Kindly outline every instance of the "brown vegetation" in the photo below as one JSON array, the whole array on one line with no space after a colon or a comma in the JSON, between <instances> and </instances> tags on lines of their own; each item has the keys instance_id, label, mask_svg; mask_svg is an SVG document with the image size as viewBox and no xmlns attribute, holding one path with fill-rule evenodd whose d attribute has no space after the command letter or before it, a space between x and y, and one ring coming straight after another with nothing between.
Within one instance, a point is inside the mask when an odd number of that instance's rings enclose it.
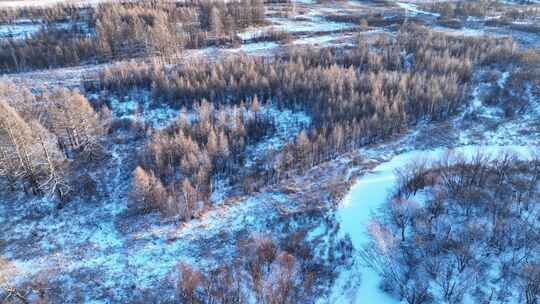
<instances>
[{"instance_id":1,"label":"brown vegetation","mask_svg":"<svg viewBox=\"0 0 540 304\"><path fill-rule=\"evenodd\" d=\"M69 183L66 179L70 159L91 159L102 152L98 139L103 130L99 122L97 115L84 97L78 93L62 90L58 90L46 95L36 96L32 95L29 90L23 87L18 87L8 82L3 82L0 88L0 174L8 183L8 188L12 190L22 187L25 191L35 194L47 194L64 200L70 188Z\"/></svg>"},{"instance_id":2,"label":"brown vegetation","mask_svg":"<svg viewBox=\"0 0 540 304\"><path fill-rule=\"evenodd\" d=\"M179 264L178 269L179 275L177 287L177 300L183 303L244 303L255 297L257 303L279 304L294 303L307 299L313 288L314 274L302 264L300 260L291 254L281 250L271 239L260 237L252 237L245 244L241 244L239 250L243 257L231 265L226 265L205 274L184 263Z\"/></svg>"},{"instance_id":3,"label":"brown vegetation","mask_svg":"<svg viewBox=\"0 0 540 304\"><path fill-rule=\"evenodd\" d=\"M76 8L71 6L43 8L37 12L29 10L4 11L6 20L39 13L52 19L65 18L74 25L66 29L56 27L54 22L43 24L43 28L36 35L23 39L17 38L1 39L0 44L0 71L9 72L40 68L77 65L83 62L104 62L112 59L146 55L170 56L185 47L194 48L236 40L235 32L251 25L259 25L265 22L263 1L259 0L247 0L223 2L215 1L191 1L183 4L162 0L157 1L134 1L119 3L102 3L95 8L91 7ZM82 29L79 23L84 25Z\"/></svg>"},{"instance_id":4,"label":"brown vegetation","mask_svg":"<svg viewBox=\"0 0 540 304\"><path fill-rule=\"evenodd\" d=\"M516 57L515 46L511 41L456 37L434 33L422 27L408 25L403 27L395 41L381 40L376 44L381 48L371 52L364 43L349 52L342 53L336 50L290 52L286 55L269 60L244 56L210 64L186 64L171 68L156 64L139 64L117 65L104 70L98 83L87 83L88 90L105 89L118 92L139 89L151 90L155 100L161 100L175 107L186 107L195 111L195 119L190 119L183 113L172 126L151 136L140 166L160 179L169 194L160 210L172 210L168 201L185 202L176 209L191 210L181 212L186 219L193 215L210 196L214 179L230 177L233 184L241 184L246 191L254 191L262 184L278 181L292 170L306 170L339 154L394 134L421 120L441 120L459 111L466 99L467 86L475 64L504 63ZM258 113L260 100L269 101L280 107L304 111L312 116L312 125L278 151L268 151L262 161L248 168L244 168L245 148L268 134L272 134L272 118ZM195 193L188 196L195 201L186 200L182 185L187 180Z\"/></svg>"}]
</instances>

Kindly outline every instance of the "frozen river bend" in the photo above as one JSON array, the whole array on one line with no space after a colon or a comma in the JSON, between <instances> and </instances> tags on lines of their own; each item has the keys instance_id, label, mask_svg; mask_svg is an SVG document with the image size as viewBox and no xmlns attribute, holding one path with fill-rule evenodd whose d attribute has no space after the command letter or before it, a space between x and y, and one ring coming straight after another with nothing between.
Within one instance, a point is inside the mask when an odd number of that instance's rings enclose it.
<instances>
[{"instance_id":1,"label":"frozen river bend","mask_svg":"<svg viewBox=\"0 0 540 304\"><path fill-rule=\"evenodd\" d=\"M448 153L455 153L469 158L480 152L487 153L491 158L505 152L513 152L524 158L530 158L537 148L529 146L494 146L470 145L453 149L441 148L430 150L415 150L397 155L382 163L358 179L343 200L337 212L337 218L343 235L350 237L356 252L368 243L370 238L367 231L374 212L383 207L393 194L397 184L397 169L402 168L411 162L428 161L437 159ZM400 303L400 301L392 298L379 289L380 280L377 273L363 265L361 259L356 257L357 267L342 273L337 281L333 291L332 301L336 303ZM357 276L360 271L361 283L354 291L343 293ZM412 199L421 200L421 193Z\"/></svg>"}]
</instances>

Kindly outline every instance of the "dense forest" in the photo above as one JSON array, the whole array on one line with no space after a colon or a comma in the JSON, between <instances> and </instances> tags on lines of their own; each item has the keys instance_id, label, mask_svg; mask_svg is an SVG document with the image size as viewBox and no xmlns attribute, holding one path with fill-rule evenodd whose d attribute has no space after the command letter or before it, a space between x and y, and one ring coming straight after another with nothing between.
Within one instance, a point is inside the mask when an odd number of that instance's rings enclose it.
<instances>
[{"instance_id":1,"label":"dense forest","mask_svg":"<svg viewBox=\"0 0 540 304\"><path fill-rule=\"evenodd\" d=\"M63 201L69 188L70 162L107 156L100 143L110 132L127 127L147 138L133 180L133 204L145 210L160 210L165 214L190 218L208 205L215 181L224 179L248 192L287 177L291 170L304 171L341 153L378 141L420 122L442 120L457 113L466 105L470 82L476 67L484 65L527 62L531 55L518 51L512 40L484 38L453 37L411 24L405 24L395 39L381 38L373 50L361 41L356 48L346 51L331 49L316 51L293 50L271 59L241 56L214 63L198 64L182 63L172 67L156 63L130 63L113 65L103 70L98 81L88 80L86 84L86 92L110 91L112 95L141 90L150 92L154 105L165 104L181 110L177 119L164 129L112 121L108 97L88 100L76 91L56 90L35 95L26 89L20 90L8 83L2 87L2 164L11 190L19 187L35 194L54 193ZM246 149L273 133L275 122L263 108L270 106L308 113L312 123L281 148L267 151L265 157L246 167Z\"/></svg>"},{"instance_id":2,"label":"dense forest","mask_svg":"<svg viewBox=\"0 0 540 304\"><path fill-rule=\"evenodd\" d=\"M135 89L151 90L153 98L175 107L195 110L197 119L190 120L182 116L171 126L155 133L146 149L141 169L136 172L136 176L150 176L144 185L155 185L160 198L166 188L174 197L180 188L192 193L193 188L205 198L211 193L213 175L227 176L227 172L235 172L234 177L250 190L262 184L276 182L293 170L303 171L342 153L379 140L407 129L409 125L426 120L442 120L460 111L465 104L469 84L475 66L520 60L520 55L511 41L467 38L456 38L434 33L424 28L405 26L394 41L380 40L378 50L372 51L363 43L349 53L335 50L311 51L292 51L286 55L271 60L249 57L234 58L220 63L191 65L187 64L171 69L158 65L118 65L104 70L98 82L89 81L87 90L107 90L124 92ZM285 108L304 111L312 117L312 124L281 150L269 152L263 161L245 171L242 152L246 144L252 143L269 130L270 121L257 114L260 102ZM419 40L419 36L429 37Z\"/></svg>"},{"instance_id":3,"label":"dense forest","mask_svg":"<svg viewBox=\"0 0 540 304\"><path fill-rule=\"evenodd\" d=\"M115 59L139 56L182 56L178 52L184 48L197 48L213 44L231 43L237 40L235 32L252 25L261 25L265 23L263 0L248 0L223 2L219 1L190 1L183 4L164 0L153 1L105 2L96 7L90 6L78 7L62 4L52 8L4 10L0 19L5 23L21 18L39 19L41 27L37 33L25 38L14 37L0 40L0 72L12 72L40 68L46 68L77 65L84 63L106 62ZM57 23L70 21L70 27L58 27Z\"/></svg>"}]
</instances>

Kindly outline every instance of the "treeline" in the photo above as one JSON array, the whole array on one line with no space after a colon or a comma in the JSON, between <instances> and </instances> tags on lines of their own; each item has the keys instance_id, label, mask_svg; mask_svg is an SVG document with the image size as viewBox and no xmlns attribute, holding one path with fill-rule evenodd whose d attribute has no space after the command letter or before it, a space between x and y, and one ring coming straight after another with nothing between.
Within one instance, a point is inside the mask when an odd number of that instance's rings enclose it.
<instances>
[{"instance_id":1,"label":"treeline","mask_svg":"<svg viewBox=\"0 0 540 304\"><path fill-rule=\"evenodd\" d=\"M250 57L240 57L213 63L187 63L171 69L159 64L137 63L121 64L104 69L99 76L99 82L89 81L86 85L87 90L100 90L125 91L136 88L151 89L154 97L177 107L188 106L203 99L220 104L247 99L257 95L261 101L271 99L289 108L300 108L314 114L319 126L329 119L359 117L359 110L380 108L383 103L394 104L386 98L408 99L409 113L412 117L440 119L460 105L455 99L452 86L461 86L469 81L474 63L508 62L517 50L515 44L509 40L497 40L486 38L475 38L453 37L414 26L407 26L401 30L396 40L391 41L382 39L377 50L370 50L366 44L361 44L351 52L329 49L321 51L292 51L283 57L269 59ZM428 90L439 90L451 97L440 102L454 103L444 105L428 100L435 92L427 93L427 98L420 95ZM382 100L362 98L372 94L381 96ZM420 87L431 83L426 89ZM431 102L433 106L425 105Z\"/></svg>"},{"instance_id":2,"label":"treeline","mask_svg":"<svg viewBox=\"0 0 540 304\"><path fill-rule=\"evenodd\" d=\"M201 100L206 100L217 107L238 104L243 100L256 100L268 101L280 108L305 111L313 118L311 125L281 149L267 152L266 157L250 169L237 171L235 181L240 181L249 189L279 180L292 170L305 170L342 153L379 140L406 129L409 125L424 120L442 120L457 112L466 104L468 88L474 66L478 64L505 63L516 58L515 46L512 41L481 38L452 37L408 24L400 32L395 40L381 39L374 51L364 44L351 51L328 50L291 52L284 56L270 59L247 57L241 57L209 64L184 64L175 68L169 68L156 64L117 65L104 70L98 83L89 82L86 89L93 90L127 91L134 89L151 89L155 100L160 100L178 108L197 109ZM224 176L229 175L226 168L238 168L242 163L242 145L234 144L242 137L218 126L223 125L209 118L204 132L192 133L202 126L180 123L189 127L174 136L187 144L172 150L167 140L152 140L151 161L142 166L151 176L156 174L165 188L170 188L170 176L182 176L187 189L195 188L198 194L191 197L205 198L210 191L206 181L209 175L193 171L193 167L208 173L219 167L225 168ZM217 167L208 150L208 143L211 129L217 137L227 138L229 147L237 147L228 159L218 155L217 161L224 163ZM256 122L253 126L254 133L258 128L267 127L266 123ZM170 153L165 157L160 151L175 150L182 158ZM177 192L183 197L182 187L176 186L169 193ZM249 136L242 139L246 143L250 141ZM190 154L199 156L187 160ZM213 163L212 169L208 169L207 163ZM163 174L166 167L169 174Z\"/></svg>"},{"instance_id":3,"label":"treeline","mask_svg":"<svg viewBox=\"0 0 540 304\"><path fill-rule=\"evenodd\" d=\"M34 7L34 6L10 8L10 7L0 9L0 24L8 24L15 23L21 20L29 20L36 23L52 23L57 22L82 20L89 16L87 12L93 9L91 6L83 7L76 6L66 3L60 3L50 6L40 6Z\"/></svg>"},{"instance_id":4,"label":"treeline","mask_svg":"<svg viewBox=\"0 0 540 304\"><path fill-rule=\"evenodd\" d=\"M252 25L259 25L265 23L264 6L262 0L245 0L224 2L203 0L180 3L163 0L156 1L139 1L119 3L103 3L94 8L78 8L72 7L62 8L52 7L49 13L45 7L43 14L56 16L56 10L74 17L66 17L74 26L66 28L59 28L53 23L46 23L38 33L25 39L19 37L0 40L0 71L8 72L39 68L77 65L83 62L103 62L118 58L148 55L168 56L176 53L183 48L197 48L212 44L230 43L236 39L236 31ZM83 23L87 26L81 26L78 22L80 18ZM73 12L78 9L85 11Z\"/></svg>"},{"instance_id":5,"label":"treeline","mask_svg":"<svg viewBox=\"0 0 540 304\"><path fill-rule=\"evenodd\" d=\"M502 3L497 0L482 0L478 1L457 1L453 2L447 1L443 1L439 2L433 1L430 3L424 5L430 11L439 13L441 16L441 18L462 18L470 16L483 17L487 16L489 13L501 8L503 6Z\"/></svg>"},{"instance_id":6,"label":"treeline","mask_svg":"<svg viewBox=\"0 0 540 304\"><path fill-rule=\"evenodd\" d=\"M383 279L382 288L408 303L415 304L439 302L450 303L462 303L466 298L478 303L499 302L537 303L540 296L540 238L538 232L540 211L538 207L540 159L519 160L517 155L506 153L494 159L480 153L471 158L449 155L431 164L415 163L401 171L396 195L378 215L370 228L374 240L363 250L364 261L379 272ZM421 190L423 195L415 196Z\"/></svg>"},{"instance_id":7,"label":"treeline","mask_svg":"<svg viewBox=\"0 0 540 304\"><path fill-rule=\"evenodd\" d=\"M72 189L70 182L70 162L76 159L93 161L104 155L100 145L100 136L104 130L103 120L96 113L84 96L77 92L58 89L35 97L27 88L17 86L7 81L1 81L0 86L0 172L1 182L6 184L6 190L16 191L21 190L34 195L46 195L64 201L68 199Z\"/></svg>"},{"instance_id":8,"label":"treeline","mask_svg":"<svg viewBox=\"0 0 540 304\"><path fill-rule=\"evenodd\" d=\"M430 11L439 13L441 19L447 19L456 18L463 19L469 16L481 17L485 17L491 14L498 14L502 12L502 19L506 21L510 21L528 19L532 20L540 14L540 8L533 6L519 6L508 4L493 0L484 0L480 1L454 1L456 2L447 1L435 2L424 4L425 9ZM532 3L521 3L524 4L534 4Z\"/></svg>"},{"instance_id":9,"label":"treeline","mask_svg":"<svg viewBox=\"0 0 540 304\"><path fill-rule=\"evenodd\" d=\"M503 19L505 19L509 21L516 20L528 20L534 21L534 19L540 16L540 9L539 7L531 6L533 7L515 8L511 8L507 10L505 10L503 17Z\"/></svg>"}]
</instances>

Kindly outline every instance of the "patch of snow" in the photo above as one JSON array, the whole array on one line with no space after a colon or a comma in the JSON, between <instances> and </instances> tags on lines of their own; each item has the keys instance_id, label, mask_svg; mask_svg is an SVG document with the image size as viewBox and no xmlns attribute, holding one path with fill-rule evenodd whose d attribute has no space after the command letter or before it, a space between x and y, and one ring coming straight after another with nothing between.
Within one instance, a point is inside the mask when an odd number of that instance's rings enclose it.
<instances>
[{"instance_id":1,"label":"patch of snow","mask_svg":"<svg viewBox=\"0 0 540 304\"><path fill-rule=\"evenodd\" d=\"M436 17L440 17L440 14L426 11L419 9L417 5L412 3L402 2L397 2L396 4L401 8L406 10L407 14L410 15L428 15Z\"/></svg>"},{"instance_id":2,"label":"patch of snow","mask_svg":"<svg viewBox=\"0 0 540 304\"><path fill-rule=\"evenodd\" d=\"M230 189L231 188L225 179L217 179L213 184L213 190L210 199L214 204L220 204L227 197L227 193Z\"/></svg>"},{"instance_id":3,"label":"patch of snow","mask_svg":"<svg viewBox=\"0 0 540 304\"><path fill-rule=\"evenodd\" d=\"M355 25L351 23L345 23L329 21L324 18L320 16L314 16L309 20L298 20L286 18L278 17L272 17L268 18L273 24L273 28L278 31L281 31L291 33L304 33L327 32L332 32L344 30L351 29L355 27Z\"/></svg>"},{"instance_id":4,"label":"patch of snow","mask_svg":"<svg viewBox=\"0 0 540 304\"><path fill-rule=\"evenodd\" d=\"M518 25L533 25L535 24L531 21L514 21L511 23Z\"/></svg>"},{"instance_id":5,"label":"patch of snow","mask_svg":"<svg viewBox=\"0 0 540 304\"><path fill-rule=\"evenodd\" d=\"M299 38L292 43L300 45L308 44L306 45L322 46L326 47L328 46L332 46L338 44L335 42L343 43L343 41L348 39L352 37L351 35L341 34L330 34L326 35L316 36L311 37L307 37Z\"/></svg>"},{"instance_id":6,"label":"patch of snow","mask_svg":"<svg viewBox=\"0 0 540 304\"><path fill-rule=\"evenodd\" d=\"M483 36L489 34L483 29L479 29L475 28L465 27L458 29L449 28L445 27L434 26L433 28L446 34L456 36L472 37L476 37ZM501 35L496 35L492 33L488 33L491 35L495 36L499 36Z\"/></svg>"},{"instance_id":7,"label":"patch of snow","mask_svg":"<svg viewBox=\"0 0 540 304\"><path fill-rule=\"evenodd\" d=\"M252 29L249 29L242 32L237 33L237 36L242 40L249 40L257 38L262 36L268 33L268 29L266 28L256 28Z\"/></svg>"},{"instance_id":8,"label":"patch of snow","mask_svg":"<svg viewBox=\"0 0 540 304\"><path fill-rule=\"evenodd\" d=\"M158 129L166 127L171 121L177 117L180 111L172 108L165 104L156 105L151 103L151 96L147 93L142 93L137 96L129 96L122 101L121 101L114 97L111 98L111 109L114 117L121 118L128 118L137 121L143 122L148 124L154 128Z\"/></svg>"},{"instance_id":9,"label":"patch of snow","mask_svg":"<svg viewBox=\"0 0 540 304\"><path fill-rule=\"evenodd\" d=\"M22 39L28 37L37 33L41 29L41 25L35 24L19 23L21 24L8 24L0 25L0 38L15 38Z\"/></svg>"},{"instance_id":10,"label":"patch of snow","mask_svg":"<svg viewBox=\"0 0 540 304\"><path fill-rule=\"evenodd\" d=\"M497 82L498 86L502 89L504 89L505 85L506 84L508 79L510 75L511 74L507 71L506 71L502 73L500 78L499 78Z\"/></svg>"},{"instance_id":11,"label":"patch of snow","mask_svg":"<svg viewBox=\"0 0 540 304\"><path fill-rule=\"evenodd\" d=\"M471 107L468 108L468 111L464 112L464 115L473 113L480 116L484 117L494 118L502 116L502 111L499 107L493 106L488 106L484 105L481 99L481 93L491 85L488 83L480 83L473 89L472 98L473 96ZM499 88L503 89L507 81L510 74L507 70L501 74L501 77L497 80L497 84Z\"/></svg>"},{"instance_id":12,"label":"patch of snow","mask_svg":"<svg viewBox=\"0 0 540 304\"><path fill-rule=\"evenodd\" d=\"M254 43L244 44L240 47L236 49L229 49L226 51L235 52L254 53L258 52L262 52L278 48L279 44L275 42L256 42L258 43Z\"/></svg>"},{"instance_id":13,"label":"patch of snow","mask_svg":"<svg viewBox=\"0 0 540 304\"><path fill-rule=\"evenodd\" d=\"M15 22L10 24L4 24L0 25L0 39L5 38L22 39L27 38L31 36L36 34L44 28L45 24L40 21L35 22L31 20L25 19L20 19ZM50 28L54 28L58 30L68 30L74 27L89 35L91 34L88 24L85 22L78 22L74 23L68 22L59 22L50 25Z\"/></svg>"}]
</instances>

